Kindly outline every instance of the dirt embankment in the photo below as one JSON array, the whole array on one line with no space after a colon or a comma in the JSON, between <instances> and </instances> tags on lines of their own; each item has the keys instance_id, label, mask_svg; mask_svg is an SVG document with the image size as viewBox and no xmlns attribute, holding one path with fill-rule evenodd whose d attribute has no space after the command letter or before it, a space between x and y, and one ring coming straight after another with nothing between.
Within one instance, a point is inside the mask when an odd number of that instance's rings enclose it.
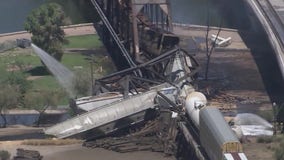
<instances>
[{"instance_id":1,"label":"dirt embankment","mask_svg":"<svg viewBox=\"0 0 284 160\"><path fill-rule=\"evenodd\" d=\"M238 32L228 33L221 31L223 37L232 37L232 45L239 49L219 49L213 50L209 66L208 80L204 80L207 56L206 57L205 40L205 31L200 30L198 31L182 31L183 35L181 43L182 47L186 49L193 45L197 45L195 49L188 52L193 54L199 63L201 67L199 74L199 79L197 80L199 91L202 91L208 98L210 104L217 106L228 116L234 116L238 113L256 113L270 121L272 120L272 102L279 100L284 99L283 88L280 73L277 68L277 62L273 57L273 53L265 41L265 37L251 35L247 35L246 44L249 49L247 50L239 48L243 37L237 36L234 34L239 34ZM247 155L248 159L255 160L261 160L274 159L274 152L273 148L278 146L276 143L258 143L256 138L249 138L243 145L245 154Z\"/></svg>"},{"instance_id":2,"label":"dirt embankment","mask_svg":"<svg viewBox=\"0 0 284 160\"><path fill-rule=\"evenodd\" d=\"M10 152L13 157L16 153L16 149L19 148L23 148L29 150L38 150L43 157L43 160L79 160L77 159L84 160L138 160L147 160L151 159L160 160L174 160L174 158L172 157L165 157L163 154L159 153L144 151L135 152L127 153L119 153L103 149L98 148L94 149L91 149L84 147L83 148L81 143L77 144L57 146L39 146L21 145L22 141L8 141L2 142L0 140L0 150L6 150Z\"/></svg>"}]
</instances>

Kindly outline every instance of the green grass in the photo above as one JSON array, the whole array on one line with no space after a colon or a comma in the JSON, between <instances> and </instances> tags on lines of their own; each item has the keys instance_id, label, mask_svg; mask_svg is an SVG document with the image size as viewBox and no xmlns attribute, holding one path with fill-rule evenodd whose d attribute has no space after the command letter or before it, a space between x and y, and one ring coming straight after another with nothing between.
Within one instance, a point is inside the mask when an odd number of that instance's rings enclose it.
<instances>
[{"instance_id":1,"label":"green grass","mask_svg":"<svg viewBox=\"0 0 284 160\"><path fill-rule=\"evenodd\" d=\"M90 72L90 64L88 60L85 58L87 57L81 54L67 53L63 56L61 63L68 68L73 71L78 70L83 71ZM60 88L60 85L55 78L51 75L43 75L43 76L34 80L33 81L33 88L34 90L47 89L55 89ZM36 60L40 63L40 59ZM34 67L42 66L41 64L37 66ZM76 67L78 68L80 69L76 69Z\"/></svg>"},{"instance_id":2,"label":"green grass","mask_svg":"<svg viewBox=\"0 0 284 160\"><path fill-rule=\"evenodd\" d=\"M67 38L69 42L68 44L64 45L64 48L81 48L88 49L97 48L101 46L102 46L102 44L100 40L99 41L99 36L94 34L92 35L75 36L67 37Z\"/></svg>"},{"instance_id":3,"label":"green grass","mask_svg":"<svg viewBox=\"0 0 284 160\"><path fill-rule=\"evenodd\" d=\"M16 61L14 62L22 62L24 64L29 65L33 65L33 66L37 65L41 65L41 61L40 63L39 58L37 55L33 54L26 55L24 54L22 55L17 55L14 60Z\"/></svg>"},{"instance_id":4,"label":"green grass","mask_svg":"<svg viewBox=\"0 0 284 160\"><path fill-rule=\"evenodd\" d=\"M31 67L39 65L41 65L41 63L39 59L35 54L30 51L32 50L22 50L17 49L17 50L8 51L1 55L0 60L0 80L6 79L4 78L10 73L6 70L10 67L12 67L18 64L21 64L27 67Z\"/></svg>"},{"instance_id":5,"label":"green grass","mask_svg":"<svg viewBox=\"0 0 284 160\"><path fill-rule=\"evenodd\" d=\"M54 77L47 72L41 67L43 66L39 57L30 49L21 49L18 48L4 52L0 56L0 81L5 79L10 72L6 69L20 64L28 67L27 70L23 71L32 82L32 88L27 92L33 92L41 90L56 90L60 88L60 85ZM82 36L67 37L70 43L64 46L65 49L74 48L78 48L83 49L82 51L78 50L78 51L70 53L65 53L62 58L62 64L68 68L73 71L85 72L86 74L90 73L91 66L90 61L92 52L88 51L91 49L98 48L102 46L98 36L96 35L86 35ZM94 58L96 62L92 65L95 71L102 66L104 70L103 72L97 73L99 76L107 74L113 71L113 65L111 65L110 59L106 58L104 54L95 53ZM66 97L60 100L60 104L68 104L68 97ZM32 70L32 71L28 72L28 70ZM85 54L87 49L87 54ZM33 77L38 76L40 77Z\"/></svg>"},{"instance_id":6,"label":"green grass","mask_svg":"<svg viewBox=\"0 0 284 160\"><path fill-rule=\"evenodd\" d=\"M81 66L83 70L88 69L90 68L90 64L89 60L85 59L88 57L81 54L67 53L65 54L64 55L62 59L62 64L67 67L71 70L75 70L76 66Z\"/></svg>"},{"instance_id":7,"label":"green grass","mask_svg":"<svg viewBox=\"0 0 284 160\"><path fill-rule=\"evenodd\" d=\"M53 89L60 88L60 86L56 80L52 75L46 75L48 76L44 76L37 79L33 80L33 90L40 90L45 89L43 90Z\"/></svg>"}]
</instances>

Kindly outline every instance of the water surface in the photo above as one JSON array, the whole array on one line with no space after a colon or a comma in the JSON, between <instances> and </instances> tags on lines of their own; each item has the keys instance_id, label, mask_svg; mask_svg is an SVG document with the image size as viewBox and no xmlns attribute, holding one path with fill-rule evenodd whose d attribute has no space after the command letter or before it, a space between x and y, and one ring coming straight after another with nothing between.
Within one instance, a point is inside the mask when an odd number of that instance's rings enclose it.
<instances>
[{"instance_id":1,"label":"water surface","mask_svg":"<svg viewBox=\"0 0 284 160\"><path fill-rule=\"evenodd\" d=\"M0 3L0 18L1 22L0 29L0 33L5 33L9 32L22 31L24 28L24 23L27 16L31 11L33 9L39 6L44 3L45 0L1 0Z\"/></svg>"},{"instance_id":2,"label":"water surface","mask_svg":"<svg viewBox=\"0 0 284 160\"><path fill-rule=\"evenodd\" d=\"M209 19L209 24L211 25L218 26L220 22L220 20L225 17L223 17L221 12L220 11L220 7L219 3L213 2L213 0L171 0L171 7L172 11L173 21L177 23L195 24L202 25L206 25L207 23L207 19Z\"/></svg>"},{"instance_id":3,"label":"water surface","mask_svg":"<svg viewBox=\"0 0 284 160\"><path fill-rule=\"evenodd\" d=\"M20 31L24 30L24 22L27 16L33 9L38 7L42 4L46 2L57 2L64 5L64 10L66 11L66 15L73 18L71 18L74 23L84 22L82 15L79 13L77 13L81 11L76 7L74 2L70 0L66 2L62 0L0 0L0 18L1 22L0 29L0 33L4 33L11 32ZM171 0L173 20L174 22L181 23L193 24L206 25L208 12L210 16L210 24L217 26L219 23L222 16L219 10L218 4L212 0L206 1L208 0Z\"/></svg>"}]
</instances>

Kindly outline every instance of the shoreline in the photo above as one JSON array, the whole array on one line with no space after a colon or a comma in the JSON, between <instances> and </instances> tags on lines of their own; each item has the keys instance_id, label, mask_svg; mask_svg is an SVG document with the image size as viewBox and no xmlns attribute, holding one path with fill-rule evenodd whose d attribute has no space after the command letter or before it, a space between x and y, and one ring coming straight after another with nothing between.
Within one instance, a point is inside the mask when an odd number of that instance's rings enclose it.
<instances>
[{"instance_id":1,"label":"shoreline","mask_svg":"<svg viewBox=\"0 0 284 160\"><path fill-rule=\"evenodd\" d=\"M97 34L97 33L94 27L93 28L93 23L83 23L81 24L77 24L73 25L65 26L62 27L65 33L66 37L71 36L88 35L93 34ZM31 37L32 35L26 31L20 31L16 32L4 33L0 34L0 43L3 43L7 41L15 41L16 39L20 39L24 38L27 39L31 39Z\"/></svg>"}]
</instances>

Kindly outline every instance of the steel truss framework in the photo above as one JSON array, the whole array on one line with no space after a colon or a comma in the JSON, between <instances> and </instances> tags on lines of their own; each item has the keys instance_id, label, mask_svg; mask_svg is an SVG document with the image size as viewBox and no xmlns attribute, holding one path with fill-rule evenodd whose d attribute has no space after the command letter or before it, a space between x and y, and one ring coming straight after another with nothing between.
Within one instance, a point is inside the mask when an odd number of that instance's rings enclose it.
<instances>
[{"instance_id":1,"label":"steel truss framework","mask_svg":"<svg viewBox=\"0 0 284 160\"><path fill-rule=\"evenodd\" d=\"M178 89L184 85L192 85L192 81L195 77L196 74L199 69L199 65L198 64L193 57L183 50L181 50L176 48L169 51L160 56L153 59L152 60L135 67L130 68L117 72L96 80L93 90L93 94L96 95L106 92L122 92L125 98L129 96L129 94L137 94L140 92L147 91L152 87L163 83L167 83L177 88ZM181 77L178 76L179 72L184 72L182 71L177 71L168 75L167 68L173 64L172 63L177 56L183 58L189 57L193 63L189 66L187 66L187 70L191 70ZM156 72L156 66L162 63L166 64L162 72ZM147 73L148 77L140 77L139 75L135 75L136 71L141 71L145 74ZM182 83L180 86L176 85Z\"/></svg>"},{"instance_id":2,"label":"steel truss framework","mask_svg":"<svg viewBox=\"0 0 284 160\"><path fill-rule=\"evenodd\" d=\"M171 11L169 6L169 0L91 0L101 18L102 21L94 24L97 31L119 71L118 72L96 80L93 89L93 95L108 91L117 91L123 93L127 97L131 93L138 93L142 90L148 90L151 86L160 84L166 82L178 88L175 84L182 82L184 84L192 82L194 74L196 74L198 66L197 62L185 51L178 47L179 38L172 33L172 26ZM180 58L180 62L183 67L182 71L178 71L172 72L171 68L173 67L176 58ZM179 77L180 72L185 72L180 76Z\"/></svg>"}]
</instances>

